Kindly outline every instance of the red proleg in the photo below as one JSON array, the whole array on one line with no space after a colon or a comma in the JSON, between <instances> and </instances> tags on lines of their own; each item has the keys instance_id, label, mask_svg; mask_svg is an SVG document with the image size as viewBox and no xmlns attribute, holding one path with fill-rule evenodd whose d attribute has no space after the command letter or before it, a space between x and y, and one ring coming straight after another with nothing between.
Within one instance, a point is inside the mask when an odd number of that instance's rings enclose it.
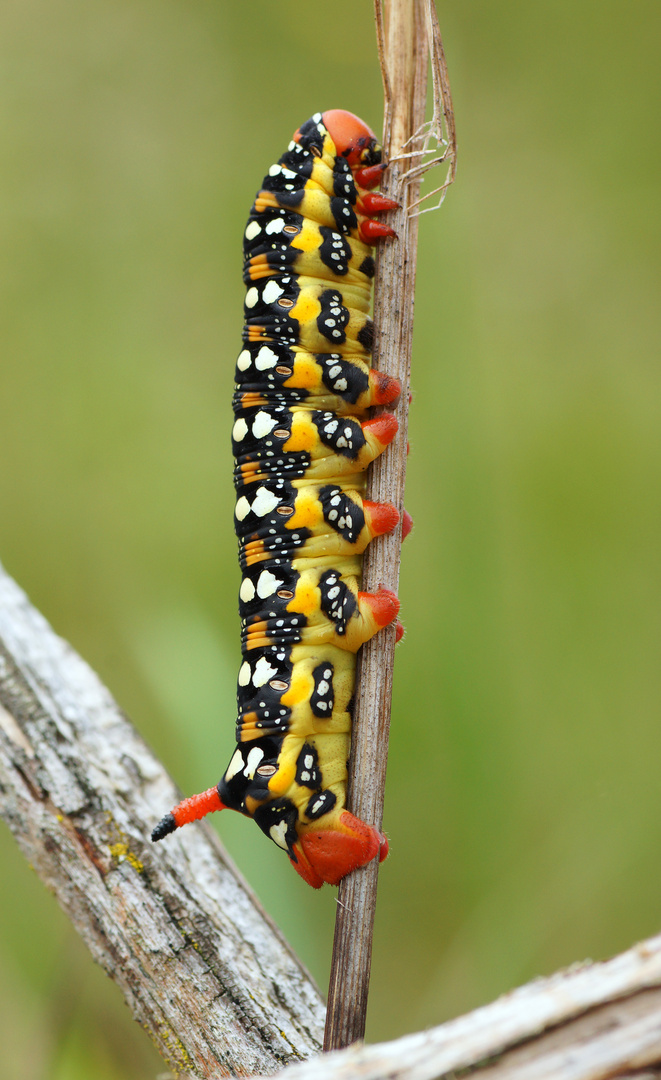
<instances>
[{"instance_id":1,"label":"red proleg","mask_svg":"<svg viewBox=\"0 0 661 1080\"><path fill-rule=\"evenodd\" d=\"M355 171L354 178L357 185L364 189L373 189L380 183L383 173L387 167L386 164L381 163L372 166L362 167Z\"/></svg>"},{"instance_id":2,"label":"red proleg","mask_svg":"<svg viewBox=\"0 0 661 1080\"><path fill-rule=\"evenodd\" d=\"M360 223L359 230L362 239L368 244L373 245L377 240L387 237L396 237L397 233L390 227L368 218Z\"/></svg>"},{"instance_id":3,"label":"red proleg","mask_svg":"<svg viewBox=\"0 0 661 1080\"><path fill-rule=\"evenodd\" d=\"M380 587L376 593L358 592L359 600L368 605L378 626L383 627L391 623L399 611L400 603L396 594L390 589Z\"/></svg>"},{"instance_id":4,"label":"red proleg","mask_svg":"<svg viewBox=\"0 0 661 1080\"><path fill-rule=\"evenodd\" d=\"M374 436L384 445L388 445L394 437L399 427L397 419L393 414L388 413L384 413L367 421L362 424L363 431L368 431Z\"/></svg>"},{"instance_id":5,"label":"red proleg","mask_svg":"<svg viewBox=\"0 0 661 1080\"><path fill-rule=\"evenodd\" d=\"M398 209L401 205L396 201L377 192L368 192L360 198L357 208L360 212L369 215L380 212Z\"/></svg>"},{"instance_id":6,"label":"red proleg","mask_svg":"<svg viewBox=\"0 0 661 1080\"><path fill-rule=\"evenodd\" d=\"M372 386L373 400L375 404L391 404L398 398L401 393L401 384L398 379L387 375L374 369L370 369L370 382Z\"/></svg>"},{"instance_id":7,"label":"red proleg","mask_svg":"<svg viewBox=\"0 0 661 1080\"><path fill-rule=\"evenodd\" d=\"M399 522L400 516L396 507L390 503L378 503L367 500L363 500L363 508L368 526L371 532L374 536L381 535L392 531Z\"/></svg>"}]
</instances>

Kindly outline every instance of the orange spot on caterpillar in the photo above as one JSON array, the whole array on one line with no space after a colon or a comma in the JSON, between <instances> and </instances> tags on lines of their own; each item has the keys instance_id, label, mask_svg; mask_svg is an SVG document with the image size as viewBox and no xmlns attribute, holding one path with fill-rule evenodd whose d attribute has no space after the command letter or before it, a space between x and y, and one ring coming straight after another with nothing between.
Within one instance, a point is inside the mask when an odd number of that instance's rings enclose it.
<instances>
[{"instance_id":1,"label":"orange spot on caterpillar","mask_svg":"<svg viewBox=\"0 0 661 1080\"><path fill-rule=\"evenodd\" d=\"M249 325L247 329L247 338L249 342L258 341L270 340L266 332L266 327L255 325Z\"/></svg>"},{"instance_id":2,"label":"orange spot on caterpillar","mask_svg":"<svg viewBox=\"0 0 661 1080\"><path fill-rule=\"evenodd\" d=\"M260 392L245 392L241 394L241 404L243 408L250 408L267 404L267 400Z\"/></svg>"},{"instance_id":3,"label":"orange spot on caterpillar","mask_svg":"<svg viewBox=\"0 0 661 1080\"><path fill-rule=\"evenodd\" d=\"M280 206L275 195L270 192L262 190L258 194L255 201L255 212L259 213L266 209Z\"/></svg>"}]
</instances>

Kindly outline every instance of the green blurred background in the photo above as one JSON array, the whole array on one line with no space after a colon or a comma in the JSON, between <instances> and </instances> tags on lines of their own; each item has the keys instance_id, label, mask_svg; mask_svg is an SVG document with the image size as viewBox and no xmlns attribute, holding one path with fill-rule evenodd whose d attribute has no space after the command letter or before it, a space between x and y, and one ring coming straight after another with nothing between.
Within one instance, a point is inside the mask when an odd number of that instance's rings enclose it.
<instances>
[{"instance_id":1,"label":"green blurred background","mask_svg":"<svg viewBox=\"0 0 661 1080\"><path fill-rule=\"evenodd\" d=\"M439 8L455 99L460 151L458 180L441 212L422 219L407 505L417 524L405 550L400 596L408 635L398 651L386 819L393 854L381 873L368 1037L377 1040L440 1022L524 981L586 956L603 957L661 929L659 657L661 472L659 229L660 6L657 0L532 3L522 0L450 0ZM223 0L5 0L1 10L2 354L0 372L0 558L52 623L90 661L187 792L214 782L231 753L238 646L228 402L241 328L241 233L254 190L299 123L319 108L348 107L379 128L382 102L369 1L234 3ZM3 1076L11 1080L132 1080L156 1075L165 1066L3 829L0 833L0 1013ZM231 852L323 988L328 972L336 892L313 893L252 824L227 813L214 822Z\"/></svg>"}]
</instances>

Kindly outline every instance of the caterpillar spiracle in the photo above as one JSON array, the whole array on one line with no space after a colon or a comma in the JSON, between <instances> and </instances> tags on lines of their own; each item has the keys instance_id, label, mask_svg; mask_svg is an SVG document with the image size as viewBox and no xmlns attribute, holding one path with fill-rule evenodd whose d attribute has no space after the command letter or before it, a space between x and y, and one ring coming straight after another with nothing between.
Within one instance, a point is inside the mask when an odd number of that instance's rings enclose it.
<instances>
[{"instance_id":1,"label":"caterpillar spiracle","mask_svg":"<svg viewBox=\"0 0 661 1080\"><path fill-rule=\"evenodd\" d=\"M363 552L372 538L395 528L401 515L393 505L364 500L365 469L395 437L398 420L389 412L367 419L370 406L392 404L401 393L399 381L369 367L374 327L368 315L374 266L372 244L394 231L371 216L399 204L372 190L382 177L381 150L373 133L360 119L342 109L315 114L294 135L284 155L269 170L251 210L244 237L245 322L234 397L235 521L242 578L239 596L243 661L238 676L237 746L219 784L178 804L153 831L154 841L212 811L230 808L249 816L287 854L297 872L314 888L331 883L389 850L385 835L344 808L357 649L396 617L400 603L394 593L382 587L374 594L359 591Z\"/></svg>"}]
</instances>

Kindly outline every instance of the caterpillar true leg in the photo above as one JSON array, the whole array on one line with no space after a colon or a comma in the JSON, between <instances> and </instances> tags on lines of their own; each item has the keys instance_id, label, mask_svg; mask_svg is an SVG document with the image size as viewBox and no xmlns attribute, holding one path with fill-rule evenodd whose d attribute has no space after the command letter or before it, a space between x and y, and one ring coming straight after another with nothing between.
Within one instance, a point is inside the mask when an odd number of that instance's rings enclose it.
<instances>
[{"instance_id":1,"label":"caterpillar true leg","mask_svg":"<svg viewBox=\"0 0 661 1080\"><path fill-rule=\"evenodd\" d=\"M396 618L400 603L390 590L360 591L361 555L372 538L394 529L401 517L395 506L363 500L365 469L397 435L397 420L390 412L366 419L369 407L394 403L402 390L397 380L368 366L374 330L368 314L374 266L371 244L395 233L370 215L395 208L399 204L375 191L384 168L375 136L361 120L344 110L332 110L309 119L295 134L284 155L270 169L255 200L244 235L245 327L236 369L235 418L232 434L237 495L235 522L243 577L239 594L243 659L238 678L237 746L218 786L182 801L153 831L153 841L215 810L231 808L255 819L264 832L287 853L297 872L313 887L337 882L350 871L388 853L387 839L375 828L344 809L357 648ZM405 513L401 531L408 532L411 520Z\"/></svg>"}]
</instances>

